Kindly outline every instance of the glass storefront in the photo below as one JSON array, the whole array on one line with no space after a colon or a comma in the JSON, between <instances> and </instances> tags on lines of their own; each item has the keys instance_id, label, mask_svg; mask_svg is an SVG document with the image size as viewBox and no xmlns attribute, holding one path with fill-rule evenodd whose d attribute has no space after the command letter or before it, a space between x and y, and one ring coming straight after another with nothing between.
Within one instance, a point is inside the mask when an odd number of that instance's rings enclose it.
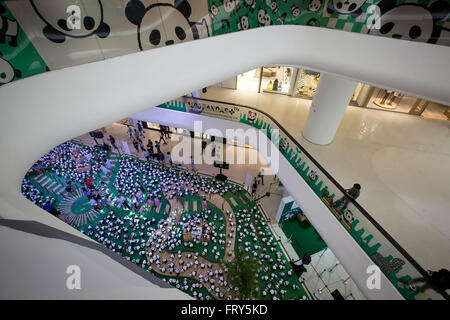
<instances>
[{"instance_id":1,"label":"glass storefront","mask_svg":"<svg viewBox=\"0 0 450 320\"><path fill-rule=\"evenodd\" d=\"M261 91L265 92L276 93L289 94L290 85L293 72L293 68L288 67L272 66L262 67Z\"/></svg>"},{"instance_id":2,"label":"glass storefront","mask_svg":"<svg viewBox=\"0 0 450 320\"><path fill-rule=\"evenodd\" d=\"M402 94L393 90L389 90L373 87L371 95L367 99L364 107L373 109L384 110L402 113L443 120L449 120L450 118L449 106L445 106L440 104L414 97Z\"/></svg>"},{"instance_id":3,"label":"glass storefront","mask_svg":"<svg viewBox=\"0 0 450 320\"><path fill-rule=\"evenodd\" d=\"M236 77L237 89L246 91L264 93L275 93L288 95L310 100L314 97L320 77L320 73L310 70L279 66L265 66L241 74ZM402 94L397 91L378 88L362 83L357 83L349 104L354 106L387 111L396 112L437 119L450 120L450 107Z\"/></svg>"},{"instance_id":4,"label":"glass storefront","mask_svg":"<svg viewBox=\"0 0 450 320\"><path fill-rule=\"evenodd\" d=\"M296 69L291 67L275 66L265 66L263 67L248 71L237 76L237 90L241 90L255 92L263 92L285 94L290 94L291 84L292 79L295 78Z\"/></svg>"},{"instance_id":5,"label":"glass storefront","mask_svg":"<svg viewBox=\"0 0 450 320\"><path fill-rule=\"evenodd\" d=\"M319 79L320 79L320 73L304 69L300 69L298 73L295 92L295 96L301 97L303 98L312 99L315 93Z\"/></svg>"}]
</instances>

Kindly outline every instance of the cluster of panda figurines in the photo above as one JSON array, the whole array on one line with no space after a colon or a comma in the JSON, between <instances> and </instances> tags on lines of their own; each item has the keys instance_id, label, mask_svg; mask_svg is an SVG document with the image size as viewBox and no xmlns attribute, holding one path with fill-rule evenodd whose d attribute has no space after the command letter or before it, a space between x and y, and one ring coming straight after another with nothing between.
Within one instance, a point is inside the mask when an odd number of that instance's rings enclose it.
<instances>
[{"instance_id":1,"label":"cluster of panda figurines","mask_svg":"<svg viewBox=\"0 0 450 320\"><path fill-rule=\"evenodd\" d=\"M22 188L22 194L28 198L31 201L37 205L41 207L46 203L46 199L39 189L35 188L27 178L24 178L21 188Z\"/></svg>"},{"instance_id":2,"label":"cluster of panda figurines","mask_svg":"<svg viewBox=\"0 0 450 320\"><path fill-rule=\"evenodd\" d=\"M135 219L128 216L121 218L117 217L114 211L110 211L105 217L99 220L96 226L88 225L87 231L81 230L81 232L86 234L114 252L122 255L128 260L136 264L140 264L144 269L147 263L145 257L146 242L145 238L150 236L155 229L156 223L155 219L149 219L145 217ZM132 258L137 253L140 258Z\"/></svg>"},{"instance_id":3,"label":"cluster of panda figurines","mask_svg":"<svg viewBox=\"0 0 450 320\"><path fill-rule=\"evenodd\" d=\"M53 167L56 174L59 176L72 181L76 181L80 183L84 183L85 179L91 176L99 173L101 164L108 154L106 152L90 146L85 146L83 149L71 142L65 142L52 150L39 159L43 167ZM77 163L70 157L78 147L79 153L75 156L83 160L81 162ZM90 165L91 169L90 171L82 172L77 172L76 169L80 167L85 167Z\"/></svg>"},{"instance_id":4,"label":"cluster of panda figurines","mask_svg":"<svg viewBox=\"0 0 450 320\"><path fill-rule=\"evenodd\" d=\"M149 197L155 197L162 199L163 194L168 199L198 194L201 191L207 194L217 194L222 196L229 191L234 193L243 189L241 187L233 184L227 184L207 177L194 174L190 172L181 171L170 168L164 166L141 162L127 157L122 157L119 161L120 166L115 178L113 185L118 192L130 197L134 195L140 191L144 191Z\"/></svg>"}]
</instances>

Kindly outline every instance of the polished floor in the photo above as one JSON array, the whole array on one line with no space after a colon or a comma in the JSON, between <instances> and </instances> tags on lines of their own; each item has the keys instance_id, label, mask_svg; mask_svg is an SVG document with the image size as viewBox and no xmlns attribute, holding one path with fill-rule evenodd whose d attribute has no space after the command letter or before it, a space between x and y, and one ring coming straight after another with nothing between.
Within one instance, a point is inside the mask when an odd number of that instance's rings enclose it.
<instances>
[{"instance_id":1,"label":"polished floor","mask_svg":"<svg viewBox=\"0 0 450 320\"><path fill-rule=\"evenodd\" d=\"M434 270L444 267L450 269L450 122L390 112L352 107L348 108L333 142L325 146L313 144L303 138L302 133L307 117L311 101L298 98L267 93L256 93L222 88L210 87L206 93L200 93L200 97L251 106L269 113L343 186L350 187L356 182L362 185L361 195L358 201L419 264L428 269Z\"/></svg>"}]
</instances>

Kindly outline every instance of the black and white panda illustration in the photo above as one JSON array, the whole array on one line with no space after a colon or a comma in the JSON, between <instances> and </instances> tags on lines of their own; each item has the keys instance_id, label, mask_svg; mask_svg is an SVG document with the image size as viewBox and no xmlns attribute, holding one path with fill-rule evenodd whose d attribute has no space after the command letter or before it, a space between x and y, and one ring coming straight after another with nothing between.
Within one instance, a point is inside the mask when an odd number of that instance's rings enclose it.
<instances>
[{"instance_id":1,"label":"black and white panda illustration","mask_svg":"<svg viewBox=\"0 0 450 320\"><path fill-rule=\"evenodd\" d=\"M243 2L244 7L246 7L251 12L253 12L255 10L256 6L256 0L245 0L244 4Z\"/></svg>"},{"instance_id":2,"label":"black and white panda illustration","mask_svg":"<svg viewBox=\"0 0 450 320\"><path fill-rule=\"evenodd\" d=\"M259 26L267 26L272 24L271 18L269 14L263 9L261 7L258 12L258 20Z\"/></svg>"},{"instance_id":3,"label":"black and white panda illustration","mask_svg":"<svg viewBox=\"0 0 450 320\"><path fill-rule=\"evenodd\" d=\"M450 2L443 0L435 1L428 7L414 3L404 3L399 5L393 0L384 0L377 4L380 10L380 17L372 22L375 25L379 25L379 29L370 27L368 33L376 35L399 39L426 42L435 44L439 38L442 30L445 29L435 24L437 22L444 19L449 15L450 9Z\"/></svg>"},{"instance_id":4,"label":"black and white panda illustration","mask_svg":"<svg viewBox=\"0 0 450 320\"><path fill-rule=\"evenodd\" d=\"M349 15L355 18L361 15L362 13L362 6L368 1L366 0L329 0L327 11L330 15L331 14L335 12L339 14Z\"/></svg>"},{"instance_id":5,"label":"black and white panda illustration","mask_svg":"<svg viewBox=\"0 0 450 320\"><path fill-rule=\"evenodd\" d=\"M205 18L201 23L195 22L191 22L189 18L191 14L191 7L186 0L175 0L173 5L168 3L158 3L145 7L141 1L137 0L131 0L126 4L125 14L128 20L137 26L138 39L138 43L140 50L144 50L158 47L166 45L171 45L179 42L188 41L199 39L199 32L197 26L204 26L209 37L209 31Z\"/></svg>"},{"instance_id":6,"label":"black and white panda illustration","mask_svg":"<svg viewBox=\"0 0 450 320\"><path fill-rule=\"evenodd\" d=\"M278 11L278 6L276 1L272 1L270 4L270 7L273 13L277 13Z\"/></svg>"},{"instance_id":7,"label":"black and white panda illustration","mask_svg":"<svg viewBox=\"0 0 450 320\"><path fill-rule=\"evenodd\" d=\"M309 4L308 5L308 10L312 12L317 12L321 9L322 5L322 0L310 0Z\"/></svg>"},{"instance_id":8,"label":"black and white panda illustration","mask_svg":"<svg viewBox=\"0 0 450 320\"><path fill-rule=\"evenodd\" d=\"M19 32L18 24L16 20L14 20L7 18L3 16L0 16L0 43L4 44L6 40L6 36L10 36L10 40L8 43L10 46L15 47L17 46L18 30ZM6 10L1 3L0 6L0 14L5 14Z\"/></svg>"},{"instance_id":9,"label":"black and white panda illustration","mask_svg":"<svg viewBox=\"0 0 450 320\"><path fill-rule=\"evenodd\" d=\"M244 15L243 17L242 15L237 23L238 30L248 30L250 27L249 23L249 19L247 15Z\"/></svg>"},{"instance_id":10,"label":"black and white panda illustration","mask_svg":"<svg viewBox=\"0 0 450 320\"><path fill-rule=\"evenodd\" d=\"M248 120L251 126L252 124L253 126L253 124L257 117L257 113L252 111L248 111Z\"/></svg>"},{"instance_id":11,"label":"black and white panda illustration","mask_svg":"<svg viewBox=\"0 0 450 320\"><path fill-rule=\"evenodd\" d=\"M2 58L2 54L0 51L0 86L4 84L8 83L14 80L15 77L21 77L21 71L13 68L13 66L7 61Z\"/></svg>"},{"instance_id":12,"label":"black and white panda illustration","mask_svg":"<svg viewBox=\"0 0 450 320\"><path fill-rule=\"evenodd\" d=\"M103 6L100 0L98 0L98 5L95 6L95 12L91 12L93 7L89 7L89 12L82 6L76 6L78 13L74 10L67 12L68 8L74 5L73 1L67 0L61 1L29 0L35 12L46 25L42 31L44 36L49 40L56 43L63 43L67 37L74 38L86 38L95 35L101 38L106 38L110 33L110 27L104 20ZM78 22L79 27L71 27Z\"/></svg>"},{"instance_id":13,"label":"black and white panda illustration","mask_svg":"<svg viewBox=\"0 0 450 320\"><path fill-rule=\"evenodd\" d=\"M239 0L222 0L224 10L227 13L231 16L239 9Z\"/></svg>"},{"instance_id":14,"label":"black and white panda illustration","mask_svg":"<svg viewBox=\"0 0 450 320\"><path fill-rule=\"evenodd\" d=\"M355 219L351 211L349 210L345 210L344 215L343 213L343 217L350 225Z\"/></svg>"},{"instance_id":15,"label":"black and white panda illustration","mask_svg":"<svg viewBox=\"0 0 450 320\"><path fill-rule=\"evenodd\" d=\"M294 18L295 17L296 17L300 15L301 11L299 8L294 5L293 4L291 8L291 12Z\"/></svg>"},{"instance_id":16,"label":"black and white panda illustration","mask_svg":"<svg viewBox=\"0 0 450 320\"><path fill-rule=\"evenodd\" d=\"M211 19L216 19L214 18L218 15L219 11L218 7L214 4L212 4L209 9L209 11L208 9Z\"/></svg>"}]
</instances>

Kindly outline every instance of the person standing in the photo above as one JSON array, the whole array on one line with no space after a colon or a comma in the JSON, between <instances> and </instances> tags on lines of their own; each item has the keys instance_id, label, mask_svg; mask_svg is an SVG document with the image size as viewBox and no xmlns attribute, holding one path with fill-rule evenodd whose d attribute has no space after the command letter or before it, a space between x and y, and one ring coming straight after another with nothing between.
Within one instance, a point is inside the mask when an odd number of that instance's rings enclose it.
<instances>
[{"instance_id":1,"label":"person standing","mask_svg":"<svg viewBox=\"0 0 450 320\"><path fill-rule=\"evenodd\" d=\"M155 142L155 146L157 150L158 155L161 151L160 146L160 142L156 142L156 139Z\"/></svg>"},{"instance_id":2,"label":"person standing","mask_svg":"<svg viewBox=\"0 0 450 320\"><path fill-rule=\"evenodd\" d=\"M85 181L85 183L86 187L90 189L90 190L94 189L94 187L92 181L91 182L90 178L86 178Z\"/></svg>"},{"instance_id":3,"label":"person standing","mask_svg":"<svg viewBox=\"0 0 450 320\"><path fill-rule=\"evenodd\" d=\"M120 154L120 152L118 148L115 143L115 138L111 135L109 135L109 140L113 148Z\"/></svg>"},{"instance_id":4,"label":"person standing","mask_svg":"<svg viewBox=\"0 0 450 320\"><path fill-rule=\"evenodd\" d=\"M153 143L150 138L149 140L148 138L147 149L151 149L151 153L153 154Z\"/></svg>"},{"instance_id":5,"label":"person standing","mask_svg":"<svg viewBox=\"0 0 450 320\"><path fill-rule=\"evenodd\" d=\"M191 154L190 159L191 167L194 172L195 170L194 159L192 155Z\"/></svg>"},{"instance_id":6,"label":"person standing","mask_svg":"<svg viewBox=\"0 0 450 320\"><path fill-rule=\"evenodd\" d=\"M173 164L172 158L170 152L167 152L167 158L169 162L169 165L172 166Z\"/></svg>"},{"instance_id":7,"label":"person standing","mask_svg":"<svg viewBox=\"0 0 450 320\"><path fill-rule=\"evenodd\" d=\"M132 136L132 132L133 133L131 128L132 127L128 125L127 128L128 126L127 132L131 140Z\"/></svg>"},{"instance_id":8,"label":"person standing","mask_svg":"<svg viewBox=\"0 0 450 320\"><path fill-rule=\"evenodd\" d=\"M65 187L65 189L68 193L72 193L73 192L73 188L72 181L69 180Z\"/></svg>"},{"instance_id":9,"label":"person standing","mask_svg":"<svg viewBox=\"0 0 450 320\"><path fill-rule=\"evenodd\" d=\"M272 90L274 91L278 91L279 82L277 78L276 78L273 83L273 87Z\"/></svg>"},{"instance_id":10,"label":"person standing","mask_svg":"<svg viewBox=\"0 0 450 320\"><path fill-rule=\"evenodd\" d=\"M356 183L355 183L352 188L348 189L345 190L345 192L344 196L339 199L339 205L335 206L336 204L335 202L333 205L337 211L339 211L348 205L348 204L351 200L351 199L355 200L359 197L361 188L360 184Z\"/></svg>"},{"instance_id":11,"label":"person standing","mask_svg":"<svg viewBox=\"0 0 450 320\"><path fill-rule=\"evenodd\" d=\"M139 135L143 135L141 136L145 135L143 133L143 128L140 123L140 121L138 121L137 124L138 129L139 133Z\"/></svg>"},{"instance_id":12,"label":"person standing","mask_svg":"<svg viewBox=\"0 0 450 320\"><path fill-rule=\"evenodd\" d=\"M202 153L203 155L206 148L207 144L207 141L206 140L202 140Z\"/></svg>"}]
</instances>

